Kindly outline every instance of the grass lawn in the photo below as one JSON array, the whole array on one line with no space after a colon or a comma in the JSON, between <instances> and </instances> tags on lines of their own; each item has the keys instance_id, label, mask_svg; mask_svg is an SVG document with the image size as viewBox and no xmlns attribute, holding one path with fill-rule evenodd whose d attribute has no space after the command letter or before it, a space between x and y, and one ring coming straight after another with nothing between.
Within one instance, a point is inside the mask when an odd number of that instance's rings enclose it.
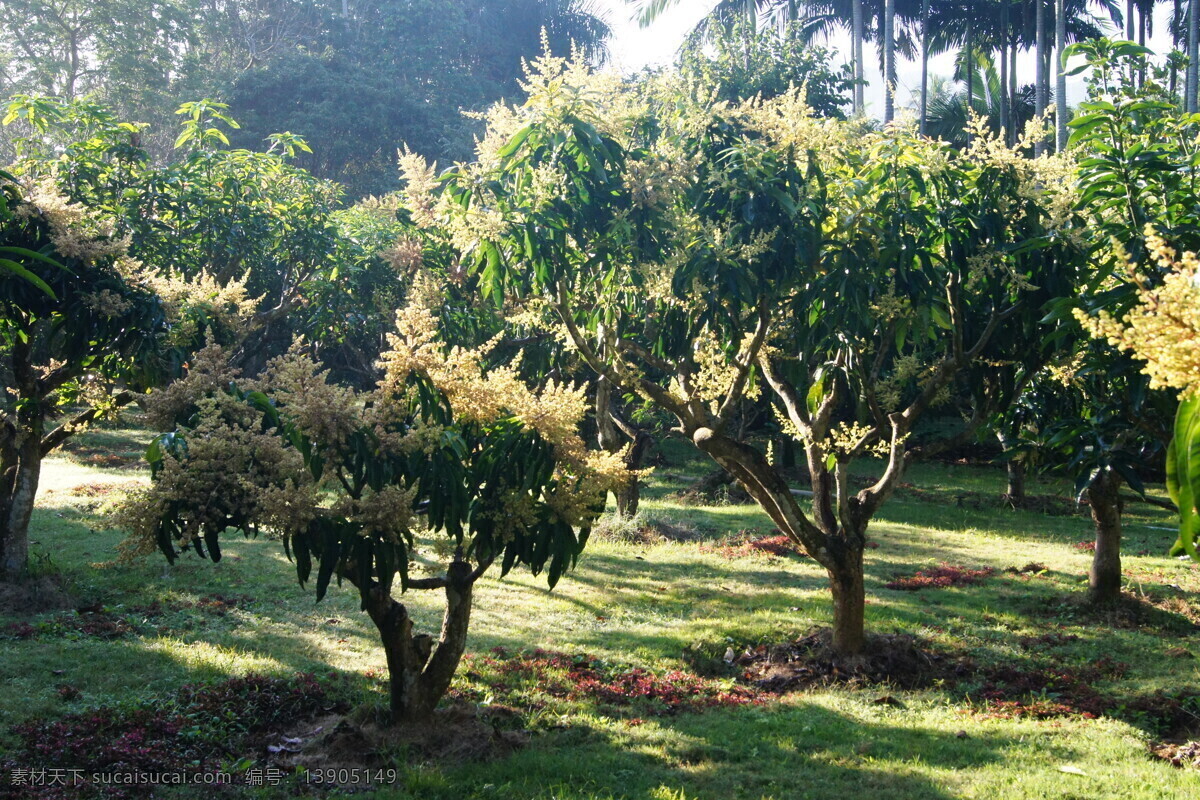
<instances>
[{"instance_id":1,"label":"grass lawn","mask_svg":"<svg viewBox=\"0 0 1200 800\"><path fill-rule=\"evenodd\" d=\"M469 650L453 690L458 697L509 710L508 725L528 731L528 743L502 759L458 764L416 763L396 751L397 783L372 789L376 797L593 799L798 798L1199 798L1200 769L1180 769L1150 755L1150 744L1164 734L1137 701L1180 688L1200 690L1200 566L1163 556L1173 537L1169 514L1140 502L1127 508L1124 565L1128 591L1141 610L1098 617L1080 607L1091 555L1077 545L1092 539L1090 520L1083 514L1052 515L998 507L1003 473L995 468L939 464L917 466L871 528L867 564L867 623L872 632L917 634L928 646L984 666L1006 666L1035 675L1056 669L1122 704L1094 716L1073 712L1061 682L1030 696L987 700L987 681L970 677L917 691L876 686L758 695L752 702L667 714L652 702L628 706L549 689L544 676L517 668L535 647L580 658L610 678L637 668L669 682L668 671L702 672L713 691L743 692L721 669L723 652L788 641L830 621L826 576L810 560L731 545L772 534L772 523L753 505L685 505L676 494L708 465L673 446L671 460L650 479L641 521L682 535L683 541L593 540L577 569L549 593L543 579L521 574L483 580L476 593ZM130 462L147 439L137 428L93 431L47 462L32 533L36 570L62 573L77 604L91 607L116 627L89 630L73 610L0 619L0 753L17 742L12 725L104 707L168 701L181 685L256 673L284 676L310 671L353 704L384 697L386 671L372 628L348 585L316 605L275 541L226 537L220 564L185 557L173 568L156 559L130 567L93 568L112 557L121 532L100 529L103 501L144 473ZM995 572L975 585L917 591L890 590L885 583L943 563ZM316 790L293 776L279 786L231 790L220 796L289 796ZM439 596L421 592L408 598L413 614L430 630L440 623ZM1067 496L1066 483L1031 479L1030 493ZM167 789L158 796L215 797L210 789Z\"/></svg>"}]
</instances>

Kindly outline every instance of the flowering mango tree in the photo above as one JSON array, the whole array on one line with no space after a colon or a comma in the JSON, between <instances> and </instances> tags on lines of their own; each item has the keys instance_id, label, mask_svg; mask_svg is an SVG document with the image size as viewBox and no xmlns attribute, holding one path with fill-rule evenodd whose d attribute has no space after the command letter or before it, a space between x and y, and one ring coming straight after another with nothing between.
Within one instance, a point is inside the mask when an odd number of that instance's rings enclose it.
<instances>
[{"instance_id":1,"label":"flowering mango tree","mask_svg":"<svg viewBox=\"0 0 1200 800\"><path fill-rule=\"evenodd\" d=\"M627 480L621 454L588 451L576 431L586 409L584 390L553 384L531 393L512 367L485 369L485 350L448 349L436 342L434 314L412 305L398 316L398 329L382 362L384 376L375 391L361 392L333 384L300 346L272 361L256 381L239 380L219 347L208 348L195 359L190 372L151 402L151 418L168 430L149 448L154 477L149 488L127 498L116 520L133 531L123 546L127 558L160 550L172 561L180 548L219 560L221 535L229 527L251 534L263 529L280 538L302 585L315 575L316 598L323 598L332 579L352 583L380 635L390 675L390 709L395 722L427 720L448 687L465 647L474 584L496 563L502 575L519 564L546 575L551 586L576 562L606 495ZM405 606L392 596L395 590L438 590L445 593L444 619L438 638L417 632ZM416 548L419 535L433 538L441 560L422 564Z\"/></svg>"},{"instance_id":2,"label":"flowering mango tree","mask_svg":"<svg viewBox=\"0 0 1200 800\"><path fill-rule=\"evenodd\" d=\"M0 283L0 481L0 580L19 578L28 561L28 529L44 458L87 424L132 401L139 387L149 381L165 324L164 308L139 265L126 258L127 243L112 235L111 223L63 197L48 183L20 185L7 176L0 180L0 269L6 273Z\"/></svg>"},{"instance_id":3,"label":"flowering mango tree","mask_svg":"<svg viewBox=\"0 0 1200 800\"><path fill-rule=\"evenodd\" d=\"M475 160L440 177L412 156L403 163L414 222L446 228L487 296L514 314L534 307L549 311L559 334L599 376L675 417L679 431L736 478L782 530L829 572L834 602L833 648L845 657L860 654L865 639L863 565L867 526L913 460L967 440L1014 394L1014 385L989 372L989 362L1009 361L1037 336L1045 301L1065 291L1080 260L1068 163L1058 158L1028 159L982 132L963 154L898 125L875 134L850 123L813 117L799 92L732 105L700 103L589 73L583 66L544 56L530 71L525 104L493 108ZM779 471L729 423L741 401L769 395L783 426L803 444L814 498L807 514ZM936 439L916 436L915 424L933 408L952 409L962 396L960 429ZM880 473L864 488L853 487L851 465L868 454L882 459Z\"/></svg>"},{"instance_id":4,"label":"flowering mango tree","mask_svg":"<svg viewBox=\"0 0 1200 800\"><path fill-rule=\"evenodd\" d=\"M1171 436L1170 397L1163 398L1162 388L1190 389L1186 373L1171 365L1174 354L1188 349L1192 335L1185 325L1173 328L1174 312L1159 321L1151 339L1141 323L1155 320L1158 292L1169 303L1185 299L1187 256L1178 264L1176 248L1194 251L1200 244L1196 222L1198 166L1193 154L1196 131L1195 116L1184 113L1167 87L1168 68L1146 63L1151 51L1132 43L1101 39L1073 45L1067 53L1086 59L1075 71L1086 71L1090 94L1071 123L1071 144L1077 155L1081 201L1100 236L1093 237L1093 273L1080 283L1072 312L1097 339L1081 347L1080 372L1099 375L1098 385L1080 395L1088 417L1103 423L1102 435L1074 443L1080 490L1087 492L1097 531L1095 558L1089 579L1092 600L1109 604L1119 599L1122 581L1120 557L1121 511L1118 490L1123 482L1142 492L1135 465L1155 457ZM1176 447L1168 453L1168 483L1182 519L1181 535L1171 552L1182 553L1192 545L1197 525L1190 517L1188 489L1180 489L1177 455L1188 450L1181 437L1188 425L1176 418ZM1146 81L1134 82L1129 76L1149 65ZM1121 450L1133 453L1132 463L1121 468Z\"/></svg>"}]
</instances>

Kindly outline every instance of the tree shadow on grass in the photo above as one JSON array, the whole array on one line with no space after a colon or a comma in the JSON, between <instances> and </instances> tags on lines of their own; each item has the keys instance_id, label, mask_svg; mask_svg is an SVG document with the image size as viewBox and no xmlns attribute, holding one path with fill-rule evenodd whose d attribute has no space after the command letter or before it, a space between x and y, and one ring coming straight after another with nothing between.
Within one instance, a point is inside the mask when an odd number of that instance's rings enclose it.
<instances>
[{"instance_id":1,"label":"tree shadow on grass","mask_svg":"<svg viewBox=\"0 0 1200 800\"><path fill-rule=\"evenodd\" d=\"M767 709L758 708L718 711L649 720L635 726L618 720L602 726L569 728L535 739L528 749L490 765L468 765L449 773L454 792L487 782L502 796L516 798L616 798L683 797L694 800L772 797L823 800L851 797L935 800L954 796L912 766L921 762L921 771L966 769L1001 760L1012 739L991 734L958 735L917 725L893 724L899 712L880 712L869 722L810 702Z\"/></svg>"}]
</instances>

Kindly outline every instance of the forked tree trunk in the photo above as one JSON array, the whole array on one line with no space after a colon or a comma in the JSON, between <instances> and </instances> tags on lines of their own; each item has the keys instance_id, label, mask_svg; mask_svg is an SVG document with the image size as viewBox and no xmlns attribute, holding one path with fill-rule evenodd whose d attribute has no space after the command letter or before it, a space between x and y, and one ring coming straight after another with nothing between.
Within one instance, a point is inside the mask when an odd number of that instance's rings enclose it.
<instances>
[{"instance_id":1,"label":"forked tree trunk","mask_svg":"<svg viewBox=\"0 0 1200 800\"><path fill-rule=\"evenodd\" d=\"M595 411L597 430L597 442L601 449L611 453L617 452L632 438L632 443L624 459L625 467L631 471L640 469L653 442L653 438L647 433L619 419L612 403L612 384L602 377L597 380L595 396ZM631 478L615 494L617 516L628 518L636 515L640 502L640 482L635 478Z\"/></svg>"},{"instance_id":2,"label":"forked tree trunk","mask_svg":"<svg viewBox=\"0 0 1200 800\"><path fill-rule=\"evenodd\" d=\"M640 503L640 482L636 477L629 480L616 492L616 506L618 515L625 518L631 518L637 514ZM638 430L633 442L625 458L625 467L631 471L640 469L653 442L653 438L648 433Z\"/></svg>"},{"instance_id":3,"label":"forked tree trunk","mask_svg":"<svg viewBox=\"0 0 1200 800\"><path fill-rule=\"evenodd\" d=\"M469 624L472 588L471 569L465 562L455 562L450 565L446 590L447 601L441 634L436 644L428 634L414 634L412 620L404 606L392 598L389 591L378 585L370 589L367 601L367 610L379 633L385 652L389 672L390 692L389 708L393 724L422 723L431 718L437 705L448 689L464 651Z\"/></svg>"},{"instance_id":4,"label":"forked tree trunk","mask_svg":"<svg viewBox=\"0 0 1200 800\"><path fill-rule=\"evenodd\" d=\"M786 481L757 449L702 428L693 435L693 443L733 476L785 534L828 571L830 578L834 606L833 647L838 656L852 658L861 654L865 642L863 557L866 523L862 522L860 531L846 531L828 512L816 514L820 530L805 522ZM813 469L814 494L832 491L832 486L823 486L821 481L830 479L829 472Z\"/></svg>"},{"instance_id":5,"label":"forked tree trunk","mask_svg":"<svg viewBox=\"0 0 1200 800\"><path fill-rule=\"evenodd\" d=\"M1120 477L1112 470L1104 470L1087 491L1096 534L1094 555L1089 575L1089 602L1098 605L1110 605L1116 603L1121 596L1122 576L1120 551L1121 543L1121 503L1119 495Z\"/></svg>"}]
</instances>

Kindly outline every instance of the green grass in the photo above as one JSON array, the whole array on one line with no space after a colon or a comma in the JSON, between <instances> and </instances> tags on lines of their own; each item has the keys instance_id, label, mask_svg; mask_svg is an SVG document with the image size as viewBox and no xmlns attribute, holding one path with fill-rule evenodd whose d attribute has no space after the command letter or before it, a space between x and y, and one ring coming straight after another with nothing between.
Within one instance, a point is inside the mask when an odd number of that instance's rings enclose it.
<instances>
[{"instance_id":1,"label":"green grass","mask_svg":"<svg viewBox=\"0 0 1200 800\"><path fill-rule=\"evenodd\" d=\"M794 694L764 705L649 718L640 725L596 707L552 703L526 719L534 735L526 748L498 761L451 766L401 764L402 782L376 792L387 798L538 798L542 800L758 798L1194 798L1200 796L1200 771L1181 771L1148 756L1150 732L1116 718L997 719L974 713L962 686L918 692L892 692L904 707L871 703L883 690L826 690ZM164 697L180 684L257 672L285 675L298 670L345 675L356 699L382 696L383 656L352 589L333 589L320 605L298 583L277 543L229 536L220 565L186 558L170 569L160 560L98 570L91 564L112 559L120 533L96 528L109 485L143 478L141 471L93 457L114 452L131 461L147 437L131 427L90 432L71 450L48 461L32 533L39 569L62 572L78 600L121 611L157 601L168 611L136 623L137 634L107 641L68 632L0 642L0 729L28 718ZM1126 518L1126 588L1168 609L1147 611L1146 625L1121 627L1083 613L1078 605L1091 555L1072 546L1092 536L1087 516L1055 516L990 507L981 500L1002 492L1002 473L994 468L934 464L915 467L906 479L924 493L902 492L886 505L869 533L879 548L867 551L867 625L874 632L909 632L987 663L1044 664L1017 640L1051 631L1076 636L1049 653L1054 663L1080 666L1104 656L1129 664L1127 673L1096 687L1118 697L1182 686L1200 688L1200 638L1182 614L1200 612L1200 567L1163 556L1173 537L1169 515L1147 504L1132 504ZM830 622L826 576L808 559L758 556L730 560L688 541L642 545L594 540L577 568L549 593L543 579L521 574L485 579L477 591L469 651L480 655L497 646L583 653L654 670L685 669L685 649L722 653L727 645L778 641ZM773 526L753 505L687 506L672 497L708 464L673 446L670 463L650 479L643 515L685 526L713 542L740 532L766 536ZM976 586L908 593L883 588L890 579L944 561L967 567L994 567L998 575ZM436 592L407 597L414 616L429 630L441 621ZM212 594L237 599L236 609L218 615L193 606ZM1064 481L1030 481L1030 493L1068 495ZM1019 576L998 571L1039 561L1045 572ZM55 688L62 683L80 689L80 697L64 702ZM488 691L462 669L458 687ZM1166 651L1182 647L1194 657L1169 657ZM49 627L62 614L34 619Z\"/></svg>"}]
</instances>

